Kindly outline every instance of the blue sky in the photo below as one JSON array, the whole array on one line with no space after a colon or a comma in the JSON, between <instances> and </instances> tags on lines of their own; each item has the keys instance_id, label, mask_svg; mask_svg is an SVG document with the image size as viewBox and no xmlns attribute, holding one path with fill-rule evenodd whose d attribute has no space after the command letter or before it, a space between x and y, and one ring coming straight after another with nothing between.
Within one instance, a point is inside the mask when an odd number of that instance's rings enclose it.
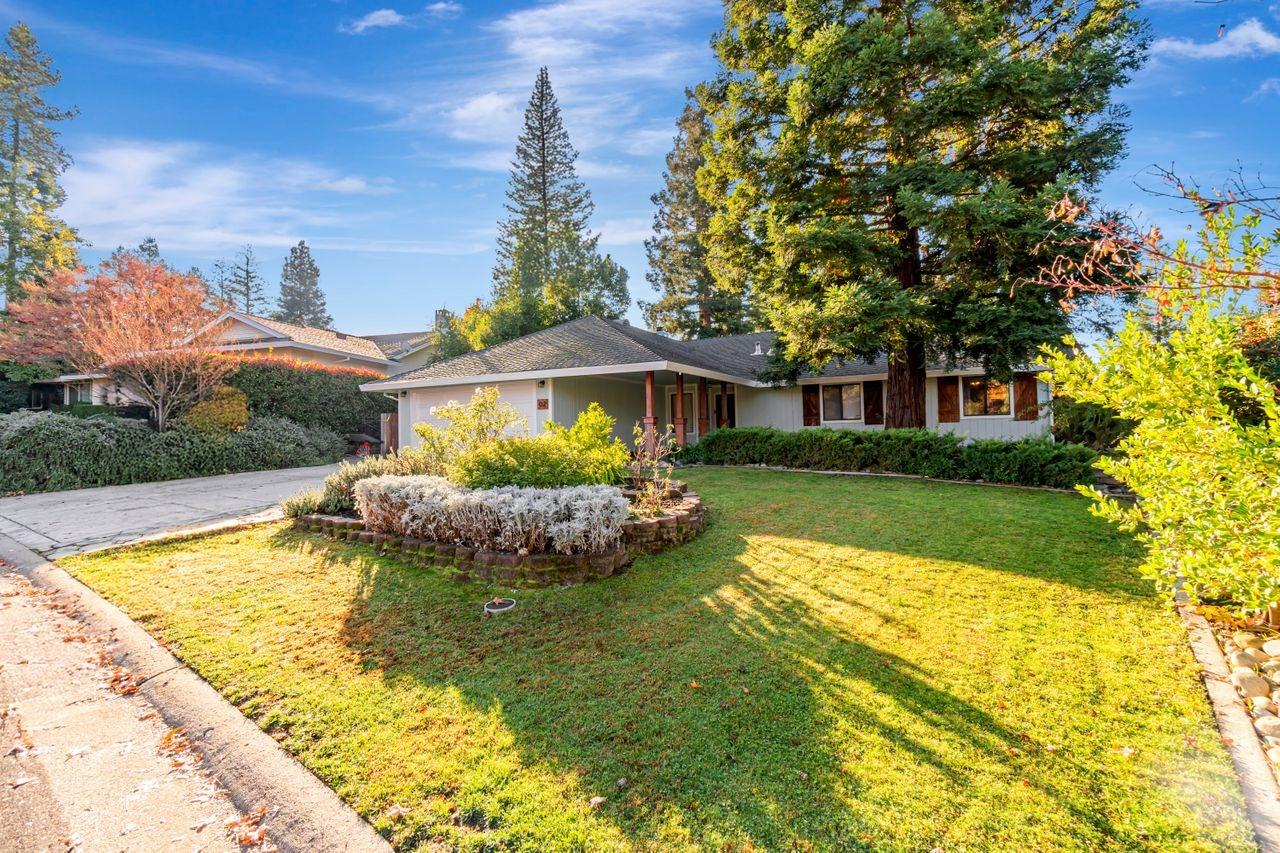
<instances>
[{"instance_id":1,"label":"blue sky","mask_svg":"<svg viewBox=\"0 0 1280 853\"><path fill-rule=\"evenodd\" d=\"M304 238L313 246L336 327L359 334L424 328L437 307L461 308L488 290L494 238L519 119L538 67L547 64L572 138L581 152L579 170L593 192L602 244L630 271L633 297L650 298L642 242L684 89L714 69L708 42L722 16L717 0L552 0L498 3L475 0L304 2L105 3L80 0L0 1L6 21L26 20L65 77L56 101L80 108L80 116L65 125L63 141L77 162L63 180L69 196L64 215L94 245L83 253L87 261L151 234L177 266L201 265L253 243L273 287L289 245ZM1210 186L1236 167L1280 183L1280 2L1154 0L1143 7L1157 39L1151 61L1120 96L1133 112L1128 158L1106 183L1103 200L1172 229L1187 221L1135 185L1150 164L1170 165Z\"/></svg>"}]
</instances>

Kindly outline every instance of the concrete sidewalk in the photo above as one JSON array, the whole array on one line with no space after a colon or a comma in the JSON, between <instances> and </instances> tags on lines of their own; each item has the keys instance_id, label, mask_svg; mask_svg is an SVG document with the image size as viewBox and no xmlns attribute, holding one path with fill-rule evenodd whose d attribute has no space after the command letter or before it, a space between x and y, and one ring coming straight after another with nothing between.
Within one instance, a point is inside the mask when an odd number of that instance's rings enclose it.
<instances>
[{"instance_id":1,"label":"concrete sidewalk","mask_svg":"<svg viewBox=\"0 0 1280 853\"><path fill-rule=\"evenodd\" d=\"M0 772L0 851L87 850L180 850L231 851L240 849L228 832L246 826L224 792L202 771L198 757L185 748L185 737L174 734L105 654L104 645L65 612L66 601L12 573L0 574Z\"/></svg>"},{"instance_id":2,"label":"concrete sidewalk","mask_svg":"<svg viewBox=\"0 0 1280 853\"><path fill-rule=\"evenodd\" d=\"M262 512L304 488L317 487L336 466L327 466L254 472L153 483L113 486L0 498L0 533L50 559L127 542L169 531Z\"/></svg>"}]
</instances>

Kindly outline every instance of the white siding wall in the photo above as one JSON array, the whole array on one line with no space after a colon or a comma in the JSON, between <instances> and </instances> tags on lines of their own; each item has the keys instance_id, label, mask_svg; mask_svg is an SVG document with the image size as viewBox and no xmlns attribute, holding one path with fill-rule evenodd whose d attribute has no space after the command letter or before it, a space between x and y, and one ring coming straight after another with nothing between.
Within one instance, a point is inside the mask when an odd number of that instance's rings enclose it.
<instances>
[{"instance_id":1,"label":"white siding wall","mask_svg":"<svg viewBox=\"0 0 1280 853\"><path fill-rule=\"evenodd\" d=\"M798 386L762 389L750 388L739 385L736 389L737 422L738 426L766 426L788 431L795 431L802 428L803 422L801 391Z\"/></svg>"},{"instance_id":2,"label":"white siding wall","mask_svg":"<svg viewBox=\"0 0 1280 853\"><path fill-rule=\"evenodd\" d=\"M421 438L412 430L413 424L426 422L439 426L442 422L431 416L431 408L454 401L463 402L470 400L479 385L461 385L455 386L409 390L406 395L400 397L398 406L400 443L403 448L421 445ZM536 407L537 395L547 393L546 389L538 389L535 380L498 383L500 401L513 405L524 416L532 431L539 428L550 410L539 411Z\"/></svg>"},{"instance_id":3,"label":"white siding wall","mask_svg":"<svg viewBox=\"0 0 1280 853\"><path fill-rule=\"evenodd\" d=\"M633 428L644 416L644 387L641 382L611 377L584 376L580 377L563 377L554 380L552 386L552 419L565 426L571 425L580 413L586 409L591 402L597 402L615 421L614 434L629 446L633 440ZM664 406L661 401L655 401L655 408L660 412Z\"/></svg>"},{"instance_id":4,"label":"white siding wall","mask_svg":"<svg viewBox=\"0 0 1280 853\"><path fill-rule=\"evenodd\" d=\"M793 431L803 428L802 393L799 387L756 389L737 386L737 413L739 426L771 426L779 429ZM933 429L940 429L973 438L993 438L1016 439L1048 434L1051 428L1051 420L1046 409L1042 411L1041 417L1034 421L1018 421L1011 416L971 418L962 417L958 423L938 423L937 380L933 376L926 379L926 427ZM841 421L837 422L824 422L823 426L840 429L881 429L881 425L867 425L860 421ZM1050 400L1050 390L1044 382L1038 382L1039 401L1043 404Z\"/></svg>"}]
</instances>

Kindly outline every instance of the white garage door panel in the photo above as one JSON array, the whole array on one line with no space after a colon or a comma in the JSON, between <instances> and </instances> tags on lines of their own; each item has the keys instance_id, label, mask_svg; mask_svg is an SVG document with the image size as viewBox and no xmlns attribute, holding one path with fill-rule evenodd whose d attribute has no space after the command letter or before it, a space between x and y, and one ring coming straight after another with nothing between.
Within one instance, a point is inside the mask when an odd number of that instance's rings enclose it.
<instances>
[{"instance_id":1,"label":"white garage door panel","mask_svg":"<svg viewBox=\"0 0 1280 853\"><path fill-rule=\"evenodd\" d=\"M415 446L421 443L421 439L411 431L411 425L424 422L439 426L443 423L431 415L431 409L454 401L465 402L470 400L478 386L469 385L411 390L407 399L408 419L411 434L405 437ZM499 399L517 409L531 426L536 422L535 381L498 383Z\"/></svg>"}]
</instances>

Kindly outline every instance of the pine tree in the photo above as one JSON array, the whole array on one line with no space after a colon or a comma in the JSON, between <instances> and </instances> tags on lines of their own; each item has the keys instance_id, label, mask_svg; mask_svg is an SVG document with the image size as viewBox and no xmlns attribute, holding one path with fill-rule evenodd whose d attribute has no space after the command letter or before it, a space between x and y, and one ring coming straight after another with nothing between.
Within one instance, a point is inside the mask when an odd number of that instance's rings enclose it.
<instances>
[{"instance_id":1,"label":"pine tree","mask_svg":"<svg viewBox=\"0 0 1280 853\"><path fill-rule=\"evenodd\" d=\"M763 1L726 4L726 23L715 47L725 71L700 93L714 132L698 187L716 208L707 236L709 264L719 284L755 294L788 357L807 364L888 354L886 426L923 426L927 355L974 359L999 376L1031 358L1038 344L1059 338L1068 326L1056 292L1025 283L1058 252L1047 214L1064 192L1089 193L1122 153L1127 114L1111 97L1143 60L1148 36L1128 1L992 0L983 3L855 0L822 4Z\"/></svg>"},{"instance_id":2,"label":"pine tree","mask_svg":"<svg viewBox=\"0 0 1280 853\"><path fill-rule=\"evenodd\" d=\"M226 276L224 288L225 297L233 309L254 315L266 307L265 282L258 270L258 263L252 246L246 245L237 254L231 262L225 266Z\"/></svg>"},{"instance_id":3,"label":"pine tree","mask_svg":"<svg viewBox=\"0 0 1280 853\"><path fill-rule=\"evenodd\" d=\"M136 253L141 259L149 263L154 264L161 263L161 256L157 240L152 236L148 235L142 240L137 248Z\"/></svg>"},{"instance_id":4,"label":"pine tree","mask_svg":"<svg viewBox=\"0 0 1280 853\"><path fill-rule=\"evenodd\" d=\"M477 346L492 345L595 310L608 316L621 316L629 303L626 271L598 252L598 236L590 233L588 224L594 208L590 194L575 172L577 153L570 141L545 66L540 70L526 112L512 167L505 207L508 217L499 224L497 259L493 272L493 290L490 306L481 308L490 315L482 319L473 311L469 327L477 331L467 337Z\"/></svg>"},{"instance_id":5,"label":"pine tree","mask_svg":"<svg viewBox=\"0 0 1280 853\"><path fill-rule=\"evenodd\" d=\"M304 326L327 328L332 324L332 318L327 312L324 294L319 286L320 272L305 241L301 241L291 249L282 269L277 309L271 316L275 319Z\"/></svg>"},{"instance_id":6,"label":"pine tree","mask_svg":"<svg viewBox=\"0 0 1280 853\"><path fill-rule=\"evenodd\" d=\"M41 276L46 270L75 267L78 262L76 248L79 242L76 232L54 214L66 198L58 180L72 160L59 143L55 123L75 117L77 111L58 109L45 101L42 92L59 84L60 74L53 69L51 59L42 53L27 25L18 23L10 27L5 40L6 50L0 54L0 177L0 235L4 242L0 273L7 299L21 298L21 283Z\"/></svg>"},{"instance_id":7,"label":"pine tree","mask_svg":"<svg viewBox=\"0 0 1280 853\"><path fill-rule=\"evenodd\" d=\"M718 289L706 262L706 250L702 242L713 213L711 205L698 194L695 175L705 162L702 147L711 135L710 123L692 91L686 90L686 104L677 123L677 133L672 151L667 155L663 189L650 197L656 208L653 225L654 235L644 242L650 268L646 278L661 296L654 302L639 302L650 328L684 338L702 338L747 332L751 327L746 311L746 300L741 292Z\"/></svg>"}]
</instances>

